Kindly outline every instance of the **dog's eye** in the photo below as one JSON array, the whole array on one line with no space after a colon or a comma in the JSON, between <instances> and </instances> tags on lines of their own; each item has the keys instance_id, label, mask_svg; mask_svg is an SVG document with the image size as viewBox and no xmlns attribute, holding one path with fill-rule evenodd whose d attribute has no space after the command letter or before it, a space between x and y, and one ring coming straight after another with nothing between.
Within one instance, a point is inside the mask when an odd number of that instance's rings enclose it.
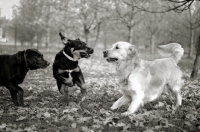
<instances>
[{"instance_id":1,"label":"dog's eye","mask_svg":"<svg viewBox=\"0 0 200 132\"><path fill-rule=\"evenodd\" d=\"M117 49L119 49L118 45L116 48Z\"/></svg>"},{"instance_id":2,"label":"dog's eye","mask_svg":"<svg viewBox=\"0 0 200 132\"><path fill-rule=\"evenodd\" d=\"M37 60L42 60L42 57L38 57Z\"/></svg>"}]
</instances>

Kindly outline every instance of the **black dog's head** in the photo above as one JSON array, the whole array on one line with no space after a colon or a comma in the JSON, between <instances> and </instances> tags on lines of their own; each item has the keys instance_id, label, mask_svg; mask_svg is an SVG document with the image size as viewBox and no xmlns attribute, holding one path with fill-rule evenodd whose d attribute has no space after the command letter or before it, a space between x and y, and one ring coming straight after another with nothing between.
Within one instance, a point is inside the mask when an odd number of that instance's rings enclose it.
<instances>
[{"instance_id":1,"label":"black dog's head","mask_svg":"<svg viewBox=\"0 0 200 132\"><path fill-rule=\"evenodd\" d=\"M71 56L75 59L77 60L81 58L88 58L90 57L90 53L91 55L94 51L93 49L87 46L85 42L81 41L79 38L75 40L72 40L68 39L66 43L64 40L65 38L60 32L60 35L61 39L64 44L65 45L64 50L67 54Z\"/></svg>"},{"instance_id":2,"label":"black dog's head","mask_svg":"<svg viewBox=\"0 0 200 132\"><path fill-rule=\"evenodd\" d=\"M49 66L50 63L43 58L43 54L42 54L36 49L28 49L25 51L25 55L24 59L25 58L28 65L28 68L31 70L33 70L41 68L47 68L45 67Z\"/></svg>"}]
</instances>

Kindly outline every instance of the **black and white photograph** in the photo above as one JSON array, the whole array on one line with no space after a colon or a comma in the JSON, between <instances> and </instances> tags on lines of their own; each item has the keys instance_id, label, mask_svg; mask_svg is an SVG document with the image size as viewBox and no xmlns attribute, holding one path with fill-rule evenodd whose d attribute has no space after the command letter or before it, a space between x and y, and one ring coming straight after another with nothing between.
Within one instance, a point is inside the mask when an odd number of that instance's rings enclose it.
<instances>
[{"instance_id":1,"label":"black and white photograph","mask_svg":"<svg viewBox=\"0 0 200 132\"><path fill-rule=\"evenodd\" d=\"M200 132L200 0L0 0L0 132Z\"/></svg>"}]
</instances>

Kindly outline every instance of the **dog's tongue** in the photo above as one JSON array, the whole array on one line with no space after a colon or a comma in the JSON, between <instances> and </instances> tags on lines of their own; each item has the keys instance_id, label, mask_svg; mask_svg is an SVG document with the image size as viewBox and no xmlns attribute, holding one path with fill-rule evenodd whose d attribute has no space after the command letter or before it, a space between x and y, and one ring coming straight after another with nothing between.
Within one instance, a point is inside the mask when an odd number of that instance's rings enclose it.
<instances>
[{"instance_id":1,"label":"dog's tongue","mask_svg":"<svg viewBox=\"0 0 200 132\"><path fill-rule=\"evenodd\" d=\"M119 59L113 58L108 58L107 61L110 62L117 61Z\"/></svg>"},{"instance_id":2,"label":"dog's tongue","mask_svg":"<svg viewBox=\"0 0 200 132\"><path fill-rule=\"evenodd\" d=\"M82 54L81 52L81 57L85 58L89 58L91 56L88 54L83 52Z\"/></svg>"}]
</instances>

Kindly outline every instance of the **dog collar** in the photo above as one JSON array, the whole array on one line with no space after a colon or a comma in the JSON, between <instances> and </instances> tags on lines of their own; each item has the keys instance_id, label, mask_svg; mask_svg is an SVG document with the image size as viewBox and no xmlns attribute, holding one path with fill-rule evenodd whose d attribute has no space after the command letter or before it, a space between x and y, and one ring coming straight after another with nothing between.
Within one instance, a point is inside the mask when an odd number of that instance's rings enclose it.
<instances>
[{"instance_id":1,"label":"dog collar","mask_svg":"<svg viewBox=\"0 0 200 132\"><path fill-rule=\"evenodd\" d=\"M78 61L77 60L71 57L64 52L64 51L63 49L63 53L65 56L66 57L70 60L74 61Z\"/></svg>"},{"instance_id":2,"label":"dog collar","mask_svg":"<svg viewBox=\"0 0 200 132\"><path fill-rule=\"evenodd\" d=\"M65 72L71 73L74 72L79 72L80 71L79 67L76 67L76 68L69 70L63 70L59 69L58 72L60 74L64 73Z\"/></svg>"},{"instance_id":3,"label":"dog collar","mask_svg":"<svg viewBox=\"0 0 200 132\"><path fill-rule=\"evenodd\" d=\"M26 57L27 53L26 55L26 50L24 53L24 58L27 70L29 70L30 69L28 65L28 63Z\"/></svg>"}]
</instances>

